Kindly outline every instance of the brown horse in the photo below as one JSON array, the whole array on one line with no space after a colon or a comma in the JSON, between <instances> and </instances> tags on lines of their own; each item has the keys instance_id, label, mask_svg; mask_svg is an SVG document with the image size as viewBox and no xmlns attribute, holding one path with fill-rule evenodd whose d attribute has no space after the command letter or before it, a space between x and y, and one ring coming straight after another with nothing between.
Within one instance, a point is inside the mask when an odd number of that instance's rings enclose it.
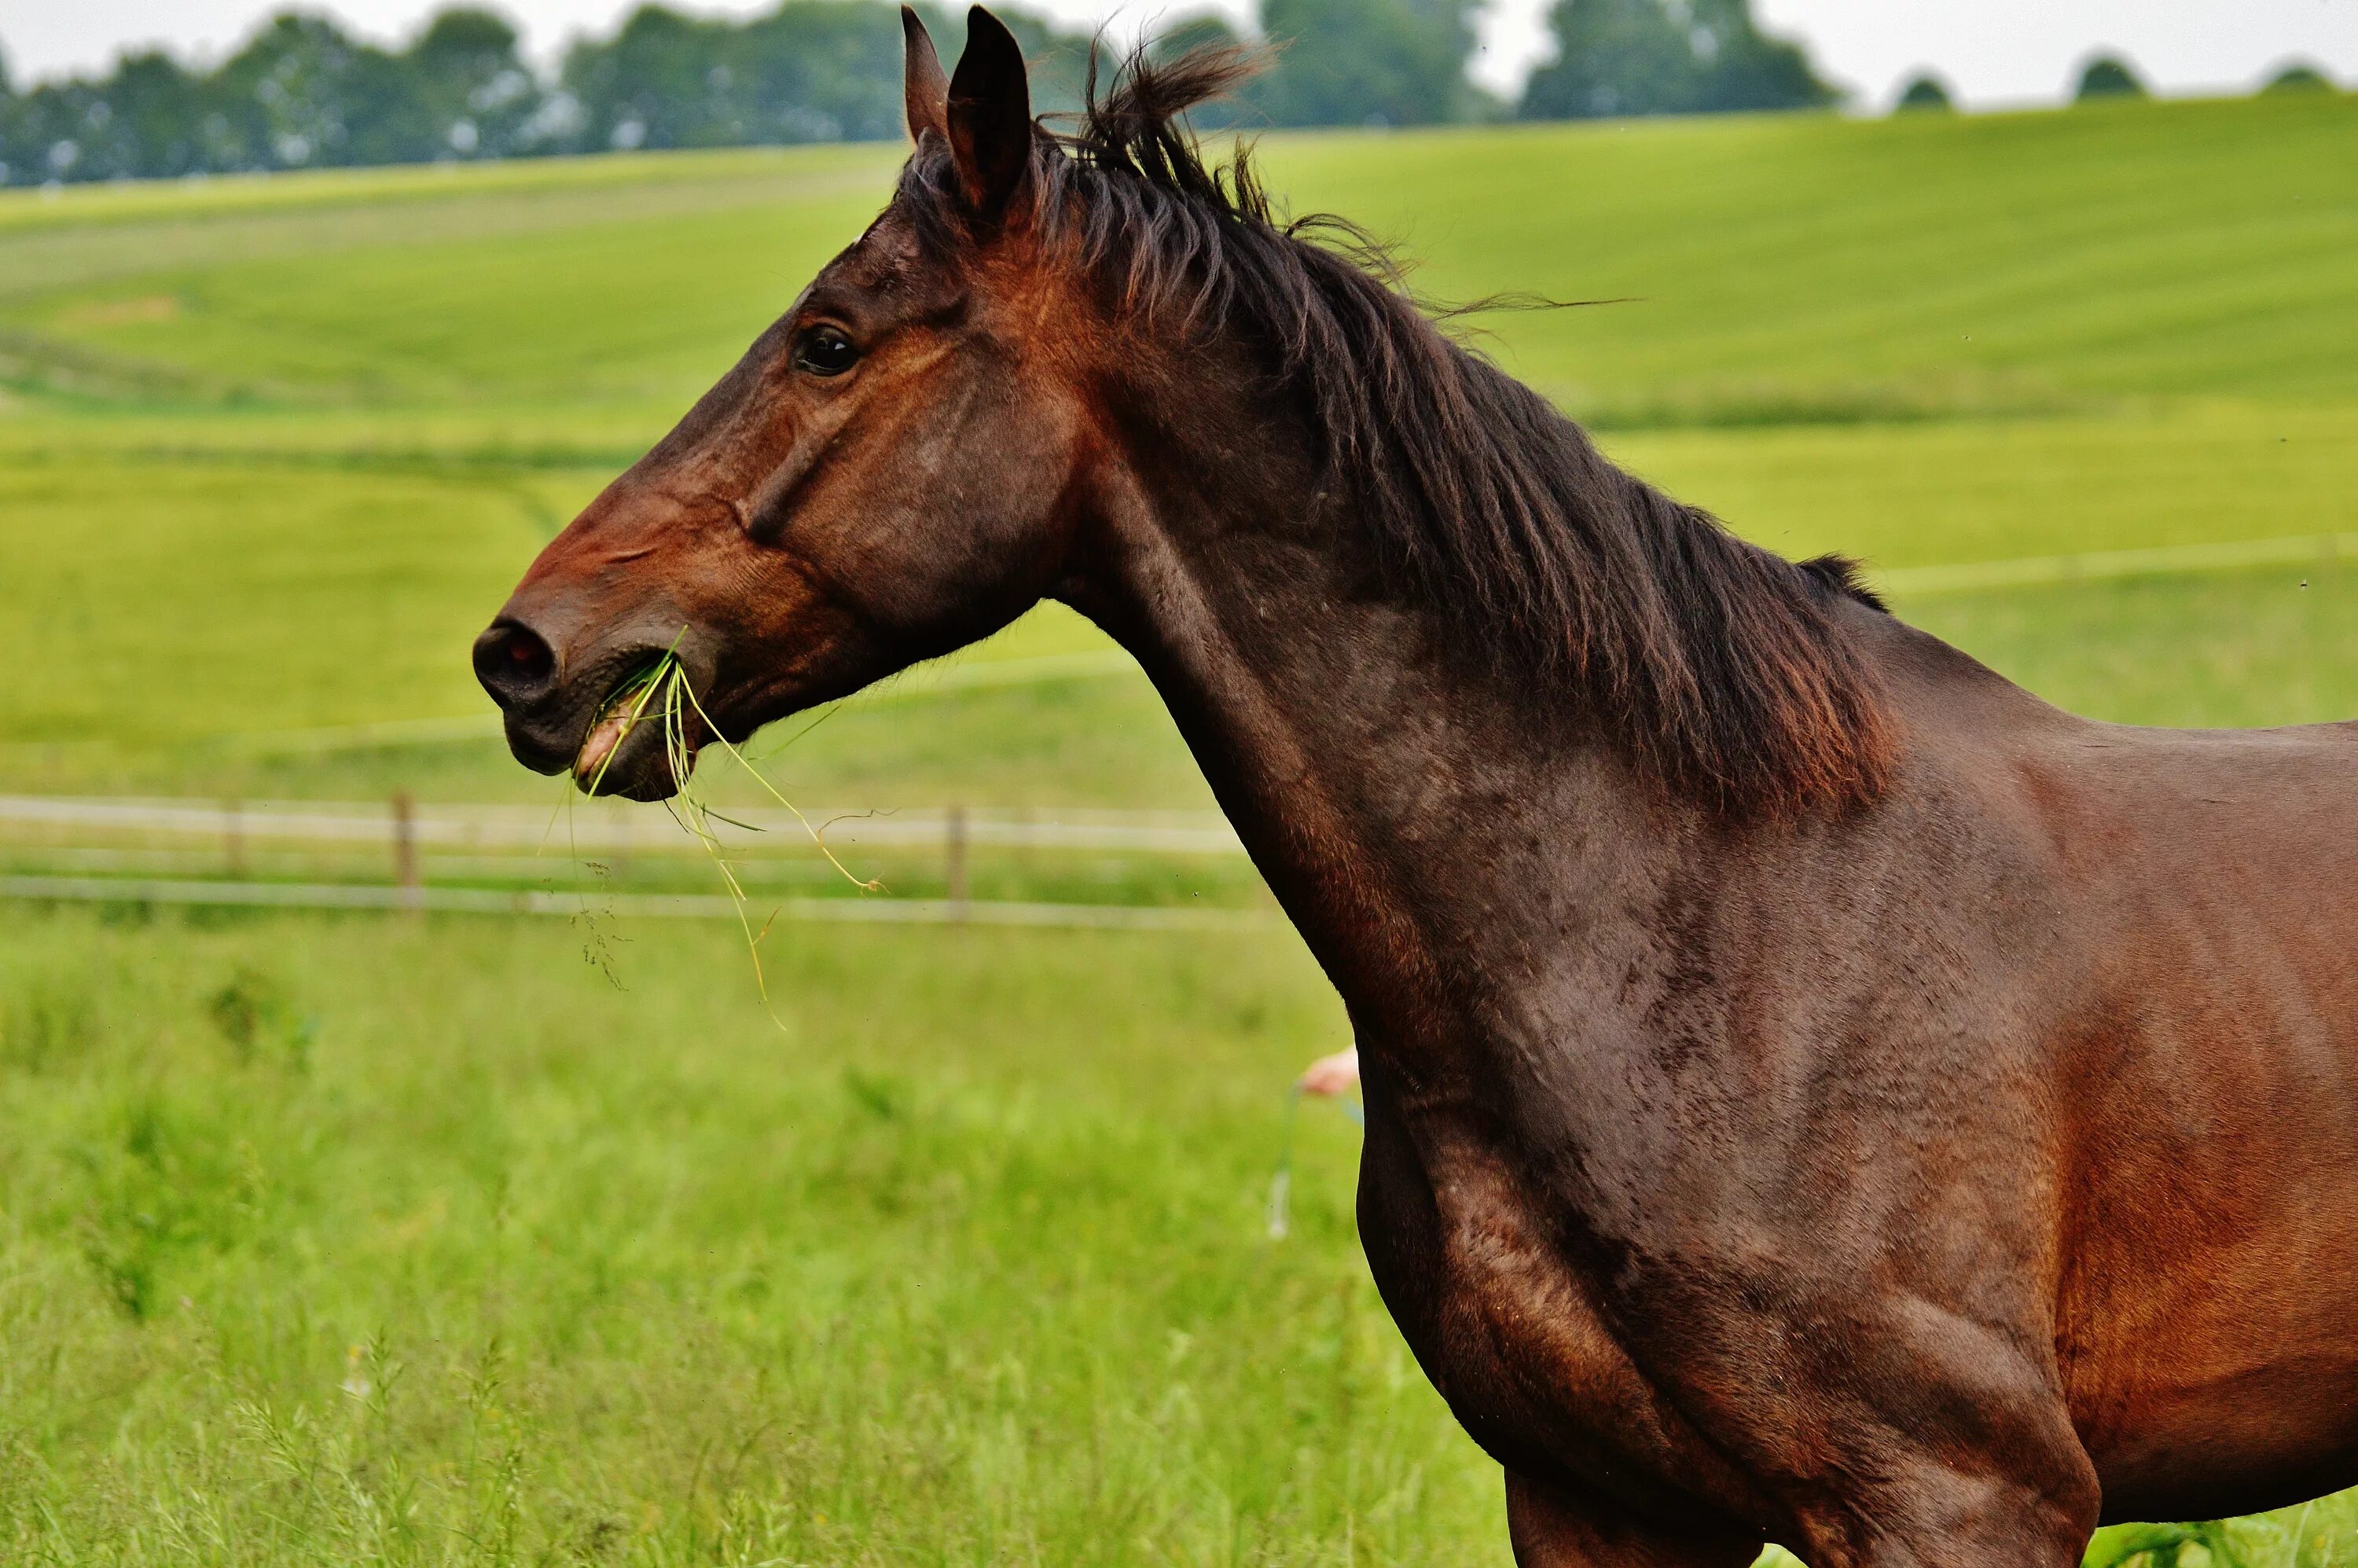
<instances>
[{"instance_id":1,"label":"brown horse","mask_svg":"<svg viewBox=\"0 0 2358 1568\"><path fill-rule=\"evenodd\" d=\"M1838 561L1789 564L1617 470L1543 400L1451 343L1348 247L1277 222L1246 168L1210 171L1174 117L1240 69L1228 56L1133 68L1065 137L1035 127L1017 44L979 8L953 81L910 20L906 112L916 144L890 206L677 427L546 549L475 651L520 760L645 798L677 788L655 725L623 726L609 697L674 643L704 713L730 739L996 631L1044 596L1076 606L1133 654L1161 690L1238 831L1347 1004L1365 1059L1368 1126L1358 1211L1368 1263L1406 1338L1466 1430L1502 1464L1519 1563L1739 1568L1773 1538L1823 1568L1960 1563L2066 1568L2101 1519L2205 1517L2275 1506L2358 1479L2358 743L2347 728L2206 734L2111 728L2064 715L1883 611Z\"/></svg>"}]
</instances>

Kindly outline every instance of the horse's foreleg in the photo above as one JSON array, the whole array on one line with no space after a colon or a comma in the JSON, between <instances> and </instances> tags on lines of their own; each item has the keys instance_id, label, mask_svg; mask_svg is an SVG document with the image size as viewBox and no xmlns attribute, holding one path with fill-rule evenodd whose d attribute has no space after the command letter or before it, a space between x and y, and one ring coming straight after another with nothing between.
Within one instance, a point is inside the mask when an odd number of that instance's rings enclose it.
<instances>
[{"instance_id":1,"label":"horse's foreleg","mask_svg":"<svg viewBox=\"0 0 2358 1568\"><path fill-rule=\"evenodd\" d=\"M1762 1549L1760 1535L1738 1527L1702 1521L1675 1528L1637 1519L1610 1503L1531 1481L1510 1471L1505 1480L1509 1536L1518 1568L1748 1568Z\"/></svg>"}]
</instances>

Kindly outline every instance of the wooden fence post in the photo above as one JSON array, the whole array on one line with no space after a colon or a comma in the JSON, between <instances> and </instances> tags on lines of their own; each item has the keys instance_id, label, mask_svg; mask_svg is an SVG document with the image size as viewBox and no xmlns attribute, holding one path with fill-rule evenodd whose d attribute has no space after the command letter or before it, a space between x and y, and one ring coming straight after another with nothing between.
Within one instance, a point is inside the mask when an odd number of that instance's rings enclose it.
<instances>
[{"instance_id":1,"label":"wooden fence post","mask_svg":"<svg viewBox=\"0 0 2358 1568\"><path fill-rule=\"evenodd\" d=\"M968 830L967 810L963 805L951 805L946 814L946 849L947 891L951 919L963 923L968 916Z\"/></svg>"},{"instance_id":2,"label":"wooden fence post","mask_svg":"<svg viewBox=\"0 0 2358 1568\"><path fill-rule=\"evenodd\" d=\"M413 915L424 908L422 872L416 836L416 802L406 789L395 792L392 798L394 857L398 907Z\"/></svg>"},{"instance_id":3,"label":"wooden fence post","mask_svg":"<svg viewBox=\"0 0 2358 1568\"><path fill-rule=\"evenodd\" d=\"M225 868L230 880L242 881L248 875L242 820L241 802L233 798L222 802L222 831Z\"/></svg>"}]
</instances>

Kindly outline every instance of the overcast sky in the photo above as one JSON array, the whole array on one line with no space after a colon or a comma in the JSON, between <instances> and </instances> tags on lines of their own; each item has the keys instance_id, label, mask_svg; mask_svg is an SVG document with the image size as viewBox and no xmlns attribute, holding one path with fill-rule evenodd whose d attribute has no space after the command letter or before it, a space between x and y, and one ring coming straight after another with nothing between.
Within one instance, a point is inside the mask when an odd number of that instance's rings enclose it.
<instances>
[{"instance_id":1,"label":"overcast sky","mask_svg":"<svg viewBox=\"0 0 2358 1568\"><path fill-rule=\"evenodd\" d=\"M2172 92L2240 91L2289 59L2307 59L2346 84L2358 83L2358 0L1754 0L1768 25L1805 38L1825 71L1878 105L1917 68L1934 68L1974 106L2051 102L2062 95L2084 56L2100 48L2125 53L2152 83ZM0 0L0 44L17 80L103 67L125 47L163 43L205 58L219 58L285 2L270 0ZM1476 77L1511 90L1547 49L1544 0L1488 0ZM576 32L609 30L636 0L492 0L521 25L535 53L548 59ZM1036 6L1076 24L1108 20L1120 37L1148 18L1201 7L1204 0L1032 0ZM317 4L367 35L400 39L445 0L323 0ZM741 14L768 9L776 0L704 0L681 8ZM1241 17L1250 13L1250 0L1218 0L1219 7Z\"/></svg>"}]
</instances>

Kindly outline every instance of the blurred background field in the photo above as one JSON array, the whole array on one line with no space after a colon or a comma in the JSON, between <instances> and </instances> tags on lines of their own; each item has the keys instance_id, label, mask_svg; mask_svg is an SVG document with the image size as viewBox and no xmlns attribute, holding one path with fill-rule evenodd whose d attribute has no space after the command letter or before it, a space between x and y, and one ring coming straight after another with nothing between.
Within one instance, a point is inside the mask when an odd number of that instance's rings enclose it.
<instances>
[{"instance_id":1,"label":"blurred background field","mask_svg":"<svg viewBox=\"0 0 2358 1568\"><path fill-rule=\"evenodd\" d=\"M1375 1302L1350 1227L1351 1128L1282 1098L1302 1061L1346 1042L1341 1012L1234 852L986 839L991 822L1218 834L1209 798L1145 681L1076 617L1044 610L989 644L753 749L797 806L971 827L958 870L925 837L843 849L895 897L1228 912L1237 930L1056 931L779 925L765 941L767 1002L731 929L624 917L622 893L716 889L693 856L570 854L564 791L505 758L464 652L534 551L709 383L885 198L894 150L818 146L0 193L0 655L19 675L0 750L5 795L266 804L528 807L553 825L496 875L427 844L425 881L576 891L567 917L343 914L13 901L0 916L0 1509L12 1561L1503 1563L1495 1471L1449 1422ZM2126 722L2245 725L2358 716L2358 98L2326 93L1864 122L1814 116L1270 136L1260 156L1295 211L1336 210L1404 241L1436 297L1518 290L1626 303L1485 317L1485 350L1592 423L1616 456L1779 550L1860 555L1899 610L2066 708ZM0 815L0 873L223 878L393 877L383 848L50 827ZM2339 1502L2233 1529L2251 1563L2319 1564L2358 1553L2358 1512ZM784 834L754 898L860 896ZM1272 1240L1264 1203L1291 1139L1293 1230ZM736 807L767 798L723 769L715 797Z\"/></svg>"}]
</instances>

